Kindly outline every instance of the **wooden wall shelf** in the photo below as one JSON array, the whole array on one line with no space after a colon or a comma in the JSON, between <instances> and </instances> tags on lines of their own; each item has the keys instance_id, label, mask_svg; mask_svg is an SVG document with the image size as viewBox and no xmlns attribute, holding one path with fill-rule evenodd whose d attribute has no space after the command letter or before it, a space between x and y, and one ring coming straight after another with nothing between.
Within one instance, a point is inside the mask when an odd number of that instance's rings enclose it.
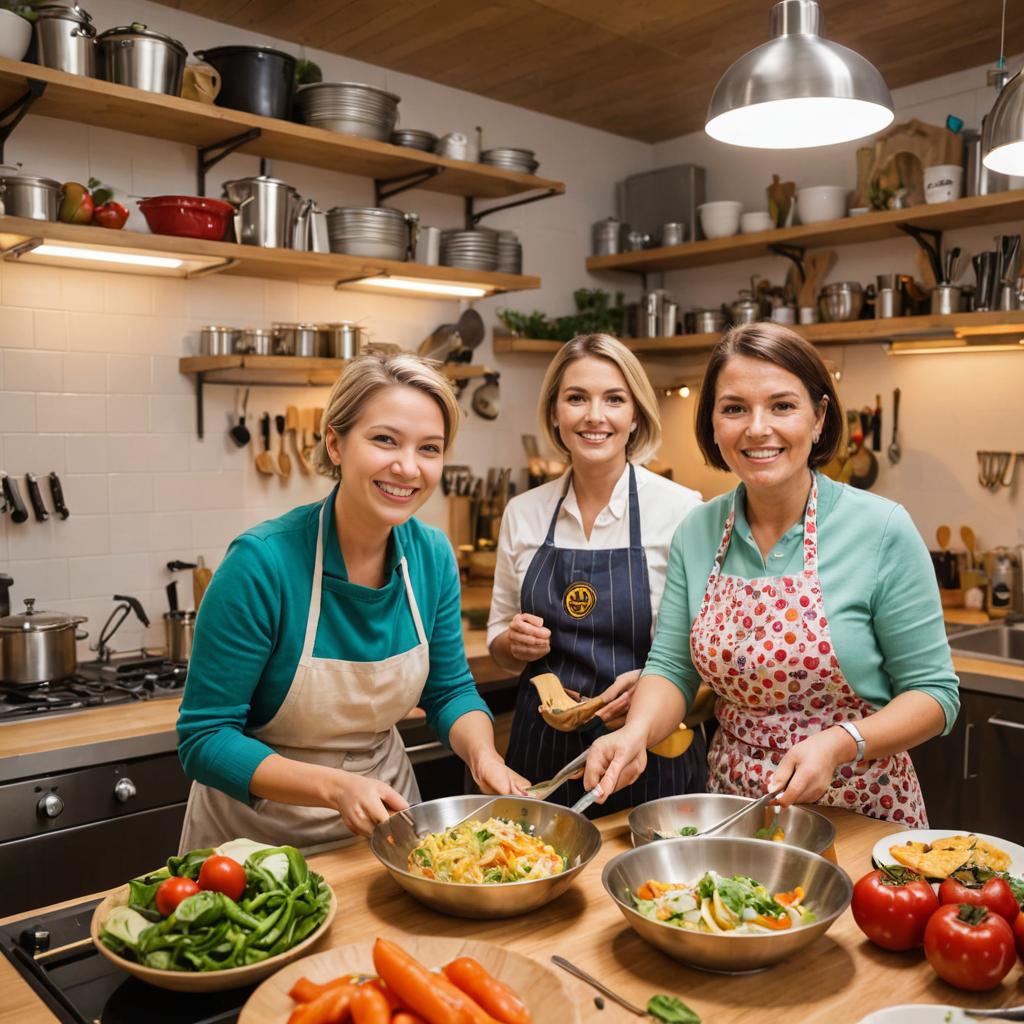
<instances>
[{"instance_id":1,"label":"wooden wall shelf","mask_svg":"<svg viewBox=\"0 0 1024 1024\"><path fill-rule=\"evenodd\" d=\"M210 265L199 273L219 272L232 275L335 284L354 289L364 288L360 281L370 277L389 277L409 279L426 284L449 284L481 287L487 294L540 288L540 279L534 276L472 271L462 269L334 254L323 254L150 234L139 232L0 216L0 250L6 252L32 239L61 243L72 243L102 250L113 250L205 260ZM5 258L97 269L96 265L76 260L41 257L29 251L19 257L9 253ZM159 273L141 268L131 268L134 273ZM374 288L377 294L397 294ZM113 265L101 269L117 270Z\"/></svg>"},{"instance_id":2,"label":"wooden wall shelf","mask_svg":"<svg viewBox=\"0 0 1024 1024\"><path fill-rule=\"evenodd\" d=\"M866 320L798 326L793 329L810 342L817 345L832 345L921 340L925 342L943 338L966 338L1013 334L1024 336L1024 310L1004 312L991 312L903 317L879 320ZM622 340L634 353L655 356L680 356L711 351L721 336L717 333ZM538 353L554 355L564 343L550 340L495 337L494 350L498 354L521 353Z\"/></svg>"},{"instance_id":3,"label":"wooden wall shelf","mask_svg":"<svg viewBox=\"0 0 1024 1024\"><path fill-rule=\"evenodd\" d=\"M902 226L909 225L936 230L947 230L1024 219L1024 188L992 195L970 197L941 204L923 205L812 224L607 256L592 256L585 261L588 271L613 270L647 273L677 270L734 262L770 254L775 245L801 246L807 248L843 245L902 237L907 237Z\"/></svg>"},{"instance_id":4,"label":"wooden wall shelf","mask_svg":"<svg viewBox=\"0 0 1024 1024\"><path fill-rule=\"evenodd\" d=\"M345 366L344 359L239 354L235 355L184 357L179 360L179 372L190 375L203 375L205 383L242 386L328 386L333 384Z\"/></svg>"},{"instance_id":5,"label":"wooden wall shelf","mask_svg":"<svg viewBox=\"0 0 1024 1024\"><path fill-rule=\"evenodd\" d=\"M440 170L417 187L436 192L475 198L506 198L537 190L565 193L564 183L473 162L454 160L417 150L161 94L154 93L0 57L0 108L5 108L23 96L33 81L45 84L45 92L32 104L31 113L88 125L186 144L200 149L220 144L258 128L259 136L239 146L238 152L312 166L383 181L406 178L427 171Z\"/></svg>"}]
</instances>

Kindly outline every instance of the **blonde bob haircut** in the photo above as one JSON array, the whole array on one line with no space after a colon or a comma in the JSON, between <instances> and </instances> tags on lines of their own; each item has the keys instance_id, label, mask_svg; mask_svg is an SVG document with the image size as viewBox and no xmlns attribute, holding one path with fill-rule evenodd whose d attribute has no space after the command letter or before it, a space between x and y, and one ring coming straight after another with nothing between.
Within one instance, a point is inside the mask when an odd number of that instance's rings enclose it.
<instances>
[{"instance_id":1,"label":"blonde bob haircut","mask_svg":"<svg viewBox=\"0 0 1024 1024\"><path fill-rule=\"evenodd\" d=\"M553 424L555 405L566 369L573 362L589 357L607 360L618 368L625 379L634 402L637 427L631 434L626 447L626 456L629 461L642 464L652 458L660 446L662 433L661 419L655 394L647 375L636 356L618 340L611 335L600 333L577 336L563 346L551 361L543 380L538 408L539 425L543 436L552 447L568 459L570 453Z\"/></svg>"},{"instance_id":2,"label":"blonde bob haircut","mask_svg":"<svg viewBox=\"0 0 1024 1024\"><path fill-rule=\"evenodd\" d=\"M312 460L315 469L323 475L338 479L341 471L331 460L326 446L327 432L329 426L341 438L349 433L367 405L378 392L390 387L400 385L418 389L435 401L441 412L444 425L444 450L448 450L454 440L460 421L461 413L451 385L437 368L437 364L409 353L388 356L371 353L354 358L345 368L333 386L320 425L321 440L317 445Z\"/></svg>"}]
</instances>

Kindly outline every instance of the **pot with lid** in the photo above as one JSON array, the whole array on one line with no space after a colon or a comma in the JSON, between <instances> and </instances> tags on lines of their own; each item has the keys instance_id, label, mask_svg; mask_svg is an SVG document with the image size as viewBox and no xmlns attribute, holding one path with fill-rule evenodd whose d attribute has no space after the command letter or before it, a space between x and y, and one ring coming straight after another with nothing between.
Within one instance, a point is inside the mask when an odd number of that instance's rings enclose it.
<instances>
[{"instance_id":1,"label":"pot with lid","mask_svg":"<svg viewBox=\"0 0 1024 1024\"><path fill-rule=\"evenodd\" d=\"M180 96L187 51L183 44L169 36L148 28L145 24L135 22L130 25L107 30L97 37L100 53L101 77L108 81L152 92Z\"/></svg>"},{"instance_id":2,"label":"pot with lid","mask_svg":"<svg viewBox=\"0 0 1024 1024\"><path fill-rule=\"evenodd\" d=\"M49 2L37 8L36 32L38 60L41 65L70 73L96 78L96 32L90 15L73 0L65 3Z\"/></svg>"},{"instance_id":3,"label":"pot with lid","mask_svg":"<svg viewBox=\"0 0 1024 1024\"><path fill-rule=\"evenodd\" d=\"M76 640L85 638L87 633L78 631L77 626L87 621L86 617L64 613L35 610L35 598L25 598L25 612L0 618L0 682L5 684L32 686L69 677L74 673L77 661Z\"/></svg>"},{"instance_id":4,"label":"pot with lid","mask_svg":"<svg viewBox=\"0 0 1024 1024\"><path fill-rule=\"evenodd\" d=\"M63 192L63 186L55 180L31 175L11 174L0 177L0 213L35 220L55 222Z\"/></svg>"},{"instance_id":5,"label":"pot with lid","mask_svg":"<svg viewBox=\"0 0 1024 1024\"><path fill-rule=\"evenodd\" d=\"M302 202L299 192L284 181L266 176L257 176L223 182L223 197L236 206L235 221L236 240L241 244L269 247L293 248L295 229Z\"/></svg>"}]
</instances>

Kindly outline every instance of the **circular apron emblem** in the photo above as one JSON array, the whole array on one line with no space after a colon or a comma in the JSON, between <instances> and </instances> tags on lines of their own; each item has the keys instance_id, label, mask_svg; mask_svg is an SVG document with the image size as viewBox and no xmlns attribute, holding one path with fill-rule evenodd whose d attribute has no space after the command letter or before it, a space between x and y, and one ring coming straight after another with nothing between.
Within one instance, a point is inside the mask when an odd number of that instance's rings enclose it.
<instances>
[{"instance_id":1,"label":"circular apron emblem","mask_svg":"<svg viewBox=\"0 0 1024 1024\"><path fill-rule=\"evenodd\" d=\"M570 584L563 596L563 607L570 616L575 619L583 619L593 612L597 602L597 593L589 583L581 581Z\"/></svg>"}]
</instances>

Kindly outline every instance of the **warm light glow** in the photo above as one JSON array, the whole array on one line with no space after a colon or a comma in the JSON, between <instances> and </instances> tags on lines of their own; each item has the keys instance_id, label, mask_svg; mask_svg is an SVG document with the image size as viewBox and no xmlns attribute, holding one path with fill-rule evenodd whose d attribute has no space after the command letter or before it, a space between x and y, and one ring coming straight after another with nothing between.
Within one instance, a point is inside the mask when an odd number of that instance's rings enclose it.
<instances>
[{"instance_id":1,"label":"warm light glow","mask_svg":"<svg viewBox=\"0 0 1024 1024\"><path fill-rule=\"evenodd\" d=\"M982 163L990 170L1009 175L1020 176L1024 175L1024 141L1019 141L998 147L985 155Z\"/></svg>"},{"instance_id":2,"label":"warm light glow","mask_svg":"<svg viewBox=\"0 0 1024 1024\"><path fill-rule=\"evenodd\" d=\"M677 397L686 398L690 396L691 390L689 386L684 384L680 386L674 386L666 388L664 392L665 397Z\"/></svg>"},{"instance_id":3,"label":"warm light glow","mask_svg":"<svg viewBox=\"0 0 1024 1024\"><path fill-rule=\"evenodd\" d=\"M881 131L894 120L894 112L880 105L857 99L824 97L802 97L777 100L736 108L722 113L707 123L705 127L707 134L721 142L749 148L770 149L796 149L831 145L861 138Z\"/></svg>"},{"instance_id":4,"label":"warm light glow","mask_svg":"<svg viewBox=\"0 0 1024 1024\"><path fill-rule=\"evenodd\" d=\"M971 343L962 338L950 337L942 339L929 339L917 341L902 340L891 342L888 347L888 355L937 354L991 352L1024 352L1024 336L1013 341L1009 340L991 343Z\"/></svg>"},{"instance_id":5,"label":"warm light glow","mask_svg":"<svg viewBox=\"0 0 1024 1024\"><path fill-rule=\"evenodd\" d=\"M175 258L120 252L108 250L44 243L31 250L31 255L54 257L84 261L166 269L177 269L184 266L184 260Z\"/></svg>"},{"instance_id":6,"label":"warm light glow","mask_svg":"<svg viewBox=\"0 0 1024 1024\"><path fill-rule=\"evenodd\" d=\"M411 279L387 277L372 277L348 283L353 286L378 288L427 295L478 298L488 294L488 289L479 286L462 285Z\"/></svg>"}]
</instances>

